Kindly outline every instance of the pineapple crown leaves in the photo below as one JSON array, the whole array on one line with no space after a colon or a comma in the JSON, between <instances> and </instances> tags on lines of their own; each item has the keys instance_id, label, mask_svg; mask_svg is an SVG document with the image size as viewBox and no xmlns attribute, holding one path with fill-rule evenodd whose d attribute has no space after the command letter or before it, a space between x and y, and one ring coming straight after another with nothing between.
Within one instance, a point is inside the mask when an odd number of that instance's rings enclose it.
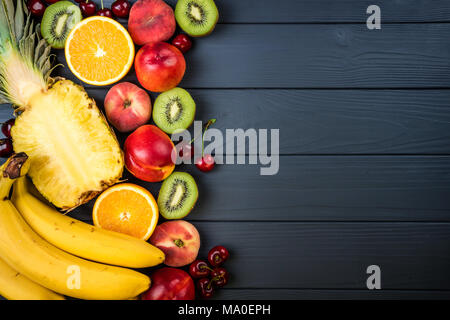
<instances>
[{"instance_id":1,"label":"pineapple crown leaves","mask_svg":"<svg viewBox=\"0 0 450 320\"><path fill-rule=\"evenodd\" d=\"M40 34L40 24L35 25L31 17L24 0L1 0L0 9L0 103L13 102L6 89L8 86L8 79L5 78L7 67L5 60L12 52L16 52L21 58L30 70L34 70L41 74L43 79L43 83L48 83L52 70L59 65L52 66L55 55L51 53L51 48L46 41ZM15 8L13 1L17 3Z\"/></svg>"}]
</instances>

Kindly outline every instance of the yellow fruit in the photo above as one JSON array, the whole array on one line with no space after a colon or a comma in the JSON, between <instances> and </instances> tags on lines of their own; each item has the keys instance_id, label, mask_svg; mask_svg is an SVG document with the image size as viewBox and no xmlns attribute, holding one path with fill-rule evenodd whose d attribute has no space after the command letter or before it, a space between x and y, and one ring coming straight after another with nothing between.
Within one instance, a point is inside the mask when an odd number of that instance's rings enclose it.
<instances>
[{"instance_id":1,"label":"yellow fruit","mask_svg":"<svg viewBox=\"0 0 450 320\"><path fill-rule=\"evenodd\" d=\"M51 202L62 209L70 209L86 202L108 187L116 183L120 179L123 169L123 156L115 136L93 100L89 98L83 88L68 80L54 79L50 77L52 68L50 47L36 30L33 19L27 19L26 13L21 1L2 0L8 10L0 10L0 103L10 103L19 115L11 132L15 152L25 152L30 158L31 166L30 175L38 190ZM12 16L15 21L9 21Z\"/></svg>"},{"instance_id":2,"label":"yellow fruit","mask_svg":"<svg viewBox=\"0 0 450 320\"><path fill-rule=\"evenodd\" d=\"M33 231L7 197L14 180L25 175L29 167L27 157L23 152L10 158L0 169L0 258L18 272L39 284L51 290L65 295L83 299L115 300L128 299L136 296L149 288L151 280L145 275L132 270L88 261L74 256L50 244Z\"/></svg>"},{"instance_id":3,"label":"yellow fruit","mask_svg":"<svg viewBox=\"0 0 450 320\"><path fill-rule=\"evenodd\" d=\"M0 295L9 300L64 300L64 297L51 291L32 281L15 270L8 265L2 260L0 258Z\"/></svg>"},{"instance_id":4,"label":"yellow fruit","mask_svg":"<svg viewBox=\"0 0 450 320\"><path fill-rule=\"evenodd\" d=\"M148 240L157 225L159 214L158 207L154 198L150 192L144 188L134 184L126 183L122 183L114 186L104 191L98 198L95 203L93 210L93 220L95 225L105 229L122 233L144 240Z\"/></svg>"},{"instance_id":5,"label":"yellow fruit","mask_svg":"<svg viewBox=\"0 0 450 320\"><path fill-rule=\"evenodd\" d=\"M110 231L79 221L68 216L60 214L58 211L31 195L32 185L25 177L21 177L14 182L12 201L23 217L33 230L46 240L57 247L67 252L86 259L109 264L133 268L143 268L155 266L163 262L165 257L163 252L159 249L145 241L121 233Z\"/></svg>"},{"instance_id":6,"label":"yellow fruit","mask_svg":"<svg viewBox=\"0 0 450 320\"><path fill-rule=\"evenodd\" d=\"M67 64L74 75L81 80L89 84L101 86L111 84L118 81L126 75L132 66L134 58L134 44L131 37L125 28L121 24L110 18L98 16L94 16L83 20L74 27L68 36L65 47L65 52Z\"/></svg>"}]
</instances>

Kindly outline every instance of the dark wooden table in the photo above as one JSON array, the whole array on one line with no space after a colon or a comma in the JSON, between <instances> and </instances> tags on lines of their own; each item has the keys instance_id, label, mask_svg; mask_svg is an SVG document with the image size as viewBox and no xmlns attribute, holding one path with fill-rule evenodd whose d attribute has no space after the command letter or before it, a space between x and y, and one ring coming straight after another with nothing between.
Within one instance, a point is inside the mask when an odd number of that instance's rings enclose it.
<instances>
[{"instance_id":1,"label":"dark wooden table","mask_svg":"<svg viewBox=\"0 0 450 320\"><path fill-rule=\"evenodd\" d=\"M227 265L232 275L231 283L215 297L222 299L345 299L450 298L450 0L377 0L382 19L381 30L368 30L366 9L374 1L356 0L216 0L221 17L214 33L205 38L195 39L194 48L187 55L187 74L180 85L191 92L198 105L197 119L218 118L215 128L280 128L280 170L276 176L261 176L257 165L221 165L209 174L200 173L193 165L180 167L193 174L199 184L200 196L197 207L186 219L198 226L202 239L201 257L213 246L221 243L230 249L232 257ZM381 290L368 290L366 285L368 265L378 265L381 269ZM88 93L97 100L100 108L107 89L86 86ZM90 221L92 202L72 213L77 218ZM140 183L157 195L159 184ZM11 117L10 109L1 108L0 120ZM124 80L138 83L132 71ZM74 79L66 67L59 74ZM64 63L63 52L59 51L58 59Z\"/></svg>"}]
</instances>

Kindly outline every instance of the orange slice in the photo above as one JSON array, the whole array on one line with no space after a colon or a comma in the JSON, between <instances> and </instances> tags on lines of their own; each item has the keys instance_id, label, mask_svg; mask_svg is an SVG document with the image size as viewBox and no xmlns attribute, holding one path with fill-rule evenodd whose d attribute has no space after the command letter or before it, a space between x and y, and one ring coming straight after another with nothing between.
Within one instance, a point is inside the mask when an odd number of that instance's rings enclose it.
<instances>
[{"instance_id":1,"label":"orange slice","mask_svg":"<svg viewBox=\"0 0 450 320\"><path fill-rule=\"evenodd\" d=\"M159 213L157 204L154 198L150 192L144 188L134 184L128 183L122 183L114 186L106 190L99 196L94 205L93 212L93 220L95 225L101 228L130 235L143 240L148 240L157 225Z\"/></svg>"},{"instance_id":2,"label":"orange slice","mask_svg":"<svg viewBox=\"0 0 450 320\"><path fill-rule=\"evenodd\" d=\"M118 22L110 18L98 16L94 16L83 20L74 27L67 38L65 46L65 55L68 66L74 75L81 80L86 83L99 86L108 85L118 81L124 77L130 69L133 63L135 50L133 42L131 37L125 28Z\"/></svg>"}]
</instances>

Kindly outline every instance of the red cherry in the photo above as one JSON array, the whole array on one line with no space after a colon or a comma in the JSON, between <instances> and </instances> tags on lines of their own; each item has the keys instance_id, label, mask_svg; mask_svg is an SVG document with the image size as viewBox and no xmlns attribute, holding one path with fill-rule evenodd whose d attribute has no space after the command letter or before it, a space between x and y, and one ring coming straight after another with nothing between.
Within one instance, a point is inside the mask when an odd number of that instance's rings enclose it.
<instances>
[{"instance_id":1,"label":"red cherry","mask_svg":"<svg viewBox=\"0 0 450 320\"><path fill-rule=\"evenodd\" d=\"M208 256L208 260L211 265L215 267L221 266L228 258L229 257L229 253L227 249L225 247L221 246L215 246L209 251Z\"/></svg>"},{"instance_id":2,"label":"red cherry","mask_svg":"<svg viewBox=\"0 0 450 320\"><path fill-rule=\"evenodd\" d=\"M10 157L13 153L13 146L11 140L12 139L7 138L5 139L0 139L0 157L5 158L6 158Z\"/></svg>"},{"instance_id":3,"label":"red cherry","mask_svg":"<svg viewBox=\"0 0 450 320\"><path fill-rule=\"evenodd\" d=\"M200 292L201 297L205 299L211 298L215 291L211 281L207 278L201 278L197 283L197 288Z\"/></svg>"},{"instance_id":4,"label":"red cherry","mask_svg":"<svg viewBox=\"0 0 450 320\"><path fill-rule=\"evenodd\" d=\"M45 3L41 0L29 0L27 4L27 7L31 14L36 17L40 17L43 16L44 13L46 8Z\"/></svg>"},{"instance_id":5,"label":"red cherry","mask_svg":"<svg viewBox=\"0 0 450 320\"><path fill-rule=\"evenodd\" d=\"M61 0L45 0L46 3L51 4L55 3Z\"/></svg>"},{"instance_id":6,"label":"red cherry","mask_svg":"<svg viewBox=\"0 0 450 320\"><path fill-rule=\"evenodd\" d=\"M190 38L185 34L179 34L172 40L172 44L185 54L192 46L192 42Z\"/></svg>"},{"instance_id":7,"label":"red cherry","mask_svg":"<svg viewBox=\"0 0 450 320\"><path fill-rule=\"evenodd\" d=\"M220 268L215 268L211 273L212 280L215 286L219 287L223 287L224 286L228 283L229 279L229 275L228 271L224 268L222 267L218 267Z\"/></svg>"},{"instance_id":8,"label":"red cherry","mask_svg":"<svg viewBox=\"0 0 450 320\"><path fill-rule=\"evenodd\" d=\"M112 13L111 9L105 8L100 10L97 13L98 16L102 16L110 18L113 18L113 11Z\"/></svg>"},{"instance_id":9,"label":"red cherry","mask_svg":"<svg viewBox=\"0 0 450 320\"><path fill-rule=\"evenodd\" d=\"M197 159L195 162L196 167L201 171L205 172L209 172L210 171L214 168L215 164L215 161L213 156L209 154L207 154L202 157Z\"/></svg>"},{"instance_id":10,"label":"red cherry","mask_svg":"<svg viewBox=\"0 0 450 320\"><path fill-rule=\"evenodd\" d=\"M14 117L13 119L10 119L2 124L1 128L2 132L7 138L11 138L11 129L15 122L15 121Z\"/></svg>"},{"instance_id":11,"label":"red cherry","mask_svg":"<svg viewBox=\"0 0 450 320\"><path fill-rule=\"evenodd\" d=\"M176 147L178 154L179 158L183 160L184 161L191 160L194 155L194 148L192 144L190 143L186 143L182 142L178 144L177 143Z\"/></svg>"},{"instance_id":12,"label":"red cherry","mask_svg":"<svg viewBox=\"0 0 450 320\"><path fill-rule=\"evenodd\" d=\"M80 2L79 6L84 17L87 17L95 15L96 11L97 11L96 6L97 5L93 2L88 0L86 0L90 2Z\"/></svg>"},{"instance_id":13,"label":"red cherry","mask_svg":"<svg viewBox=\"0 0 450 320\"><path fill-rule=\"evenodd\" d=\"M131 7L130 3L126 0L116 0L116 1L112 3L111 8L114 15L120 18L125 18L129 15L130 7Z\"/></svg>"},{"instance_id":14,"label":"red cherry","mask_svg":"<svg viewBox=\"0 0 450 320\"><path fill-rule=\"evenodd\" d=\"M196 260L190 264L189 271L190 275L194 278L198 278L207 277L210 275L211 269L205 261L201 260Z\"/></svg>"}]
</instances>

